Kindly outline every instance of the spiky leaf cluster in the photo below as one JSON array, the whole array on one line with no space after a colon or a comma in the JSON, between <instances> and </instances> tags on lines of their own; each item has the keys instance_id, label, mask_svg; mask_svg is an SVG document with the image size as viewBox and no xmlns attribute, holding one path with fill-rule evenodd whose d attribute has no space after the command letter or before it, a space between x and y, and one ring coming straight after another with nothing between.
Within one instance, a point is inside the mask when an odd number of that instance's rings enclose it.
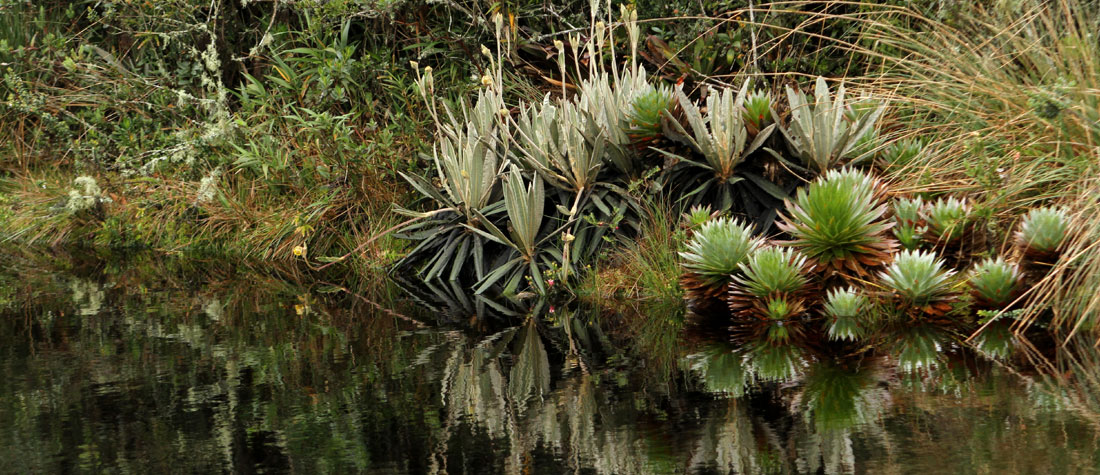
<instances>
[{"instance_id":1,"label":"spiky leaf cluster","mask_svg":"<svg viewBox=\"0 0 1100 475\"><path fill-rule=\"evenodd\" d=\"M873 133L874 127L885 108L881 105L869 102L854 109L846 102L844 85L838 88L836 95L832 96L824 78L819 77L815 84L814 99L811 103L805 94L787 87L786 91L791 112L791 119L788 127L780 129L789 147L803 162L805 166L819 172L838 166L843 159L854 157L857 147L866 136Z\"/></svg>"},{"instance_id":2,"label":"spiky leaf cluster","mask_svg":"<svg viewBox=\"0 0 1100 475\"><path fill-rule=\"evenodd\" d=\"M962 235L968 222L970 208L965 199L958 199L954 197L940 198L926 205L921 214L927 226L926 232L931 240L935 240L939 242L952 242Z\"/></svg>"},{"instance_id":3,"label":"spiky leaf cluster","mask_svg":"<svg viewBox=\"0 0 1100 475\"><path fill-rule=\"evenodd\" d=\"M498 111L502 103L498 95L479 92L479 97L472 107L468 107L462 101L463 120L457 119L450 113L451 122L442 126L444 133L432 154L446 199L442 204L461 208L467 215L469 222L477 219L471 211L484 209L490 202L491 197L496 189L505 166L498 149L500 144L497 138L500 121ZM420 190L438 201L438 197L425 190ZM415 177L405 176L416 186Z\"/></svg>"},{"instance_id":4,"label":"spiky leaf cluster","mask_svg":"<svg viewBox=\"0 0 1100 475\"><path fill-rule=\"evenodd\" d=\"M1022 220L1015 235L1016 244L1027 253L1034 256L1048 256L1057 252L1062 245L1069 230L1069 217L1063 209L1054 207L1044 207L1031 210Z\"/></svg>"},{"instance_id":5,"label":"spiky leaf cluster","mask_svg":"<svg viewBox=\"0 0 1100 475\"><path fill-rule=\"evenodd\" d=\"M771 97L769 92L765 91L757 91L748 95L744 103L744 107L742 113L743 120L750 133L754 135L771 123L772 119L771 114Z\"/></svg>"},{"instance_id":6,"label":"spiky leaf cluster","mask_svg":"<svg viewBox=\"0 0 1100 475\"><path fill-rule=\"evenodd\" d=\"M677 102L676 115L668 115L662 123L664 133L669 139L682 143L696 153L686 156L666 150L656 150L671 161L671 165L660 178L661 186L683 194L689 203L711 202L717 209L726 210L736 206L751 216L758 217L787 197L787 191L755 170L756 164L747 161L770 138L777 124L766 125L758 130L745 120L745 103L750 84L747 80L739 90L720 88L707 94L705 107L700 107L689 98L678 85L675 92ZM770 224L758 221L766 227Z\"/></svg>"},{"instance_id":7,"label":"spiky leaf cluster","mask_svg":"<svg viewBox=\"0 0 1100 475\"><path fill-rule=\"evenodd\" d=\"M490 231L484 236L519 252L515 257L496 267L477 283L475 291L480 294L492 286L502 282L505 292L513 292L519 288L524 277L529 277L540 292L546 292L537 262L539 235L544 217L545 193L543 180L536 176L526 184L519 167L512 165L510 171L503 181L503 201L509 221L510 237L488 220L482 224Z\"/></svg>"},{"instance_id":8,"label":"spiky leaf cluster","mask_svg":"<svg viewBox=\"0 0 1100 475\"><path fill-rule=\"evenodd\" d=\"M680 253L685 271L681 282L691 297L713 297L721 294L725 289L733 274L739 270L739 266L752 250L759 246L761 241L753 237L749 227L736 220L722 217L704 223L688 242L685 251Z\"/></svg>"},{"instance_id":9,"label":"spiky leaf cluster","mask_svg":"<svg viewBox=\"0 0 1100 475\"><path fill-rule=\"evenodd\" d=\"M1021 284L1022 275L1017 265L1013 263L1006 262L1002 257L984 259L972 269L969 275L969 284L976 301L981 305L988 307L1001 307L1007 304L1018 294Z\"/></svg>"},{"instance_id":10,"label":"spiky leaf cluster","mask_svg":"<svg viewBox=\"0 0 1100 475\"><path fill-rule=\"evenodd\" d=\"M807 258L791 248L766 247L757 249L741 265L741 275L735 277L730 287L729 307L737 319L731 329L741 333L752 334L759 330L751 327L738 327L739 322L789 320L804 314L807 294L811 292L811 282L809 276L812 267ZM789 332L800 333L800 328L784 328L784 336Z\"/></svg>"},{"instance_id":11,"label":"spiky leaf cluster","mask_svg":"<svg viewBox=\"0 0 1100 475\"><path fill-rule=\"evenodd\" d=\"M856 170L834 171L827 172L825 176L797 192L795 199L787 202L787 213L778 225L780 229L790 234L793 239L787 243L797 248L823 268L835 272L849 272L866 276L868 267L874 267L888 262L898 243L885 234L894 224L883 219L887 208L876 195L879 187L873 178Z\"/></svg>"},{"instance_id":12,"label":"spiky leaf cluster","mask_svg":"<svg viewBox=\"0 0 1100 475\"><path fill-rule=\"evenodd\" d=\"M890 170L895 170L900 169L915 163L920 156L925 147L924 141L917 139L902 139L893 142L884 149L880 156L880 162L885 169Z\"/></svg>"},{"instance_id":13,"label":"spiky leaf cluster","mask_svg":"<svg viewBox=\"0 0 1100 475\"><path fill-rule=\"evenodd\" d=\"M898 198L893 203L894 220L896 224L893 230L894 235L905 249L912 250L918 248L926 231L923 218L919 215L924 205L923 200L919 197L914 198Z\"/></svg>"},{"instance_id":14,"label":"spiky leaf cluster","mask_svg":"<svg viewBox=\"0 0 1100 475\"><path fill-rule=\"evenodd\" d=\"M777 294L788 294L796 292L804 288L809 282L806 272L809 267L807 258L791 248L768 247L761 248L750 254L746 260L739 265L743 275L734 279L738 288L747 293L761 298Z\"/></svg>"},{"instance_id":15,"label":"spiky leaf cluster","mask_svg":"<svg viewBox=\"0 0 1100 475\"><path fill-rule=\"evenodd\" d=\"M866 332L860 322L864 320L865 312L870 311L870 300L852 287L841 289L835 289L828 292L824 306L824 314L831 319L828 331L830 338L837 340L856 340Z\"/></svg>"},{"instance_id":16,"label":"spiky leaf cluster","mask_svg":"<svg viewBox=\"0 0 1100 475\"><path fill-rule=\"evenodd\" d=\"M661 117L674 105L674 99L670 90L666 87L657 87L645 92L634 99L627 117L629 122L628 133L636 141L651 141L661 134Z\"/></svg>"},{"instance_id":17,"label":"spiky leaf cluster","mask_svg":"<svg viewBox=\"0 0 1100 475\"><path fill-rule=\"evenodd\" d=\"M634 177L639 171L639 162L630 149L634 141L629 134L632 114L635 102L640 97L648 95L658 88L668 91L667 87L658 87L648 82L644 68L625 68L618 78L604 70L594 71L590 77L581 84L580 93L576 98L576 105L581 112L589 118L589 126L604 143L608 161L623 173ZM655 100L661 93L652 96Z\"/></svg>"},{"instance_id":18,"label":"spiky leaf cluster","mask_svg":"<svg viewBox=\"0 0 1100 475\"><path fill-rule=\"evenodd\" d=\"M770 136L772 128L768 128L760 132L751 143L743 116L745 99L750 84L747 80L738 92L727 88L707 96L705 115L678 87L675 94L691 130L690 134L678 121L671 121L669 125L693 148L705 158L705 167L713 171L715 177L724 182L734 176L738 166Z\"/></svg>"},{"instance_id":19,"label":"spiky leaf cluster","mask_svg":"<svg viewBox=\"0 0 1100 475\"><path fill-rule=\"evenodd\" d=\"M714 214L709 205L696 205L691 207L687 213L684 213L683 217L684 226L690 229L697 229L712 218L713 218Z\"/></svg>"},{"instance_id":20,"label":"spiky leaf cluster","mask_svg":"<svg viewBox=\"0 0 1100 475\"><path fill-rule=\"evenodd\" d=\"M607 143L588 115L584 114L576 105L566 101L556 105L544 101L520 108L520 112L516 120L514 158L525 169L539 174L551 185L569 191L576 192L594 187L603 168Z\"/></svg>"},{"instance_id":21,"label":"spiky leaf cluster","mask_svg":"<svg viewBox=\"0 0 1100 475\"><path fill-rule=\"evenodd\" d=\"M785 320L801 314L805 309L801 300L791 299L783 297L772 297L765 300L764 315L771 320Z\"/></svg>"},{"instance_id":22,"label":"spiky leaf cluster","mask_svg":"<svg viewBox=\"0 0 1100 475\"><path fill-rule=\"evenodd\" d=\"M437 123L441 134L432 155L439 180L437 184L426 178L413 174L400 173L416 190L436 203L437 208L426 213L397 207L396 212L422 220L402 229L398 235L420 242L395 265L399 267L419 265L419 275L428 281L444 276L454 279L465 271L473 270L478 280L485 276L486 268L480 252L485 243L483 234L487 228L485 216L499 213L502 208L499 198L501 187L500 178L509 162L501 154L502 143L499 139L503 125L499 112L503 100L496 94L481 90L473 107L460 100L461 115L444 108L449 121ZM420 82L422 86L430 85L431 75L427 74Z\"/></svg>"},{"instance_id":23,"label":"spiky leaf cluster","mask_svg":"<svg viewBox=\"0 0 1100 475\"><path fill-rule=\"evenodd\" d=\"M946 269L944 263L934 252L908 251L899 252L892 264L880 275L880 282L913 317L922 314L938 316L950 311L950 301L956 297L953 287L955 271Z\"/></svg>"}]
</instances>

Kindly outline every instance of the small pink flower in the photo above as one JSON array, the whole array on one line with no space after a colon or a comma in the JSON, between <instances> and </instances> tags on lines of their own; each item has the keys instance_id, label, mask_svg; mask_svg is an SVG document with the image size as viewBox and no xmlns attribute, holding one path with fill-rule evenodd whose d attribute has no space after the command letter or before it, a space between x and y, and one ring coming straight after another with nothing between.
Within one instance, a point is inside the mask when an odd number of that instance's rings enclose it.
<instances>
[{"instance_id":1,"label":"small pink flower","mask_svg":"<svg viewBox=\"0 0 1100 475\"><path fill-rule=\"evenodd\" d=\"M551 287L553 286L555 282L554 281L553 279L549 279L548 281L547 279L547 285Z\"/></svg>"},{"instance_id":2,"label":"small pink flower","mask_svg":"<svg viewBox=\"0 0 1100 475\"><path fill-rule=\"evenodd\" d=\"M549 309L549 313L553 314L554 312L555 314L555 308L554 306L550 306Z\"/></svg>"}]
</instances>

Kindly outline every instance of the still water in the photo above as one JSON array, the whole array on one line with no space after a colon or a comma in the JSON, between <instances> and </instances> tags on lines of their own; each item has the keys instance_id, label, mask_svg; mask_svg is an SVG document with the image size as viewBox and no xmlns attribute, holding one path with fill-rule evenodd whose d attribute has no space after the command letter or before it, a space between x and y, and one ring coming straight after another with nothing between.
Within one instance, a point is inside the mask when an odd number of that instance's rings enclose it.
<instances>
[{"instance_id":1,"label":"still water","mask_svg":"<svg viewBox=\"0 0 1100 475\"><path fill-rule=\"evenodd\" d=\"M355 291L275 268L141 259L118 262L25 256L0 258L0 473L106 472L111 473L612 473L1096 473L1100 466L1100 358L1090 344L1074 344L1059 352L1045 337L1018 339L1001 326L970 342L941 328L917 328L899 332L878 348L733 345L709 334L678 302L610 309L579 305L508 305L475 299L446 286L403 290L390 284L359 284Z\"/></svg>"}]
</instances>

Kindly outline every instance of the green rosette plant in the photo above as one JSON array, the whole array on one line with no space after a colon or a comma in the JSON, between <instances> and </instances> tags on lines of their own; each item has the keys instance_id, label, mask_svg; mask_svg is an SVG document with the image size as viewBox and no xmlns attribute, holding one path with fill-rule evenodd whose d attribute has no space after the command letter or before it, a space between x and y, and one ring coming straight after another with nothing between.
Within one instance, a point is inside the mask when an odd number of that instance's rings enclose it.
<instances>
[{"instance_id":1,"label":"green rosette plant","mask_svg":"<svg viewBox=\"0 0 1100 475\"><path fill-rule=\"evenodd\" d=\"M923 237L927 230L920 213L924 206L923 200L919 197L913 198L897 198L892 204L894 215L895 226L892 231L903 248L910 250L917 249L922 242Z\"/></svg>"},{"instance_id":2,"label":"green rosette plant","mask_svg":"<svg viewBox=\"0 0 1100 475\"><path fill-rule=\"evenodd\" d=\"M996 258L987 258L976 265L970 272L968 281L972 295L979 306L990 309L998 309L1002 308L1018 296L1022 285L1022 275L1017 264L1007 262L1001 257Z\"/></svg>"},{"instance_id":3,"label":"green rosette plant","mask_svg":"<svg viewBox=\"0 0 1100 475\"><path fill-rule=\"evenodd\" d=\"M744 103L742 114L742 118L750 135L755 136L762 130L772 123L772 100L769 91L757 91L748 95Z\"/></svg>"},{"instance_id":4,"label":"green rosette plant","mask_svg":"<svg viewBox=\"0 0 1100 475\"><path fill-rule=\"evenodd\" d=\"M779 321L789 320L802 315L806 307L805 302L812 289L810 275L813 266L807 258L792 248L768 246L756 249L740 265L741 274L734 277L728 300L729 306L735 317L748 320Z\"/></svg>"},{"instance_id":5,"label":"green rosette plant","mask_svg":"<svg viewBox=\"0 0 1100 475\"><path fill-rule=\"evenodd\" d=\"M913 138L911 139L903 139L897 140L887 145L879 155L878 164L882 169L888 172L894 172L915 164L920 157L926 146L923 140Z\"/></svg>"},{"instance_id":6,"label":"green rosette plant","mask_svg":"<svg viewBox=\"0 0 1100 475\"><path fill-rule=\"evenodd\" d=\"M686 244L686 250L680 253L683 263L684 273L681 278L681 284L690 300L718 298L725 293L734 273L738 272L740 264L756 248L760 246L761 240L752 236L751 228L737 220L721 217L703 223Z\"/></svg>"},{"instance_id":7,"label":"green rosette plant","mask_svg":"<svg viewBox=\"0 0 1100 475\"><path fill-rule=\"evenodd\" d=\"M1032 260L1047 261L1056 256L1066 240L1070 225L1070 218L1063 208L1052 207L1044 207L1031 210L1024 216L1014 237L1017 247L1022 250L1025 256Z\"/></svg>"},{"instance_id":8,"label":"green rosette plant","mask_svg":"<svg viewBox=\"0 0 1100 475\"><path fill-rule=\"evenodd\" d=\"M970 208L965 199L958 199L953 197L940 198L933 202L926 204L921 215L926 224L926 235L929 241L941 243L952 243L962 236L966 229L969 220Z\"/></svg>"},{"instance_id":9,"label":"green rosette plant","mask_svg":"<svg viewBox=\"0 0 1100 475\"><path fill-rule=\"evenodd\" d=\"M869 299L852 287L847 288L830 290L827 294L823 310L825 315L829 319L828 332L830 339L839 341L843 340L854 341L866 335L866 313L872 310Z\"/></svg>"},{"instance_id":10,"label":"green rosette plant","mask_svg":"<svg viewBox=\"0 0 1100 475\"><path fill-rule=\"evenodd\" d=\"M697 230L704 224L714 218L715 214L708 205L695 205L690 208L688 212L682 214L681 218L682 226L691 231Z\"/></svg>"},{"instance_id":11,"label":"green rosette plant","mask_svg":"<svg viewBox=\"0 0 1100 475\"><path fill-rule=\"evenodd\" d=\"M899 252L892 264L880 274L880 282L883 288L890 293L891 301L897 305L897 309L915 319L936 318L945 316L952 308L951 303L956 300L958 295L954 288L955 284L955 272L946 268L944 263L933 251L906 251Z\"/></svg>"},{"instance_id":12,"label":"green rosette plant","mask_svg":"<svg viewBox=\"0 0 1100 475\"><path fill-rule=\"evenodd\" d=\"M662 117L674 106L675 102L672 92L666 85L652 89L634 98L627 116L628 124L627 131L628 135L633 141L636 146L644 146L650 144L662 135Z\"/></svg>"},{"instance_id":13,"label":"green rosette plant","mask_svg":"<svg viewBox=\"0 0 1100 475\"><path fill-rule=\"evenodd\" d=\"M873 178L857 170L849 169L841 171L831 170L823 177L798 191L794 200L787 202L787 210L778 224L779 228L791 235L792 239L784 243L799 250L826 272L870 276L870 269L884 265L890 261L899 243L885 234L895 224L883 218L888 208L879 198L881 187Z\"/></svg>"}]
</instances>

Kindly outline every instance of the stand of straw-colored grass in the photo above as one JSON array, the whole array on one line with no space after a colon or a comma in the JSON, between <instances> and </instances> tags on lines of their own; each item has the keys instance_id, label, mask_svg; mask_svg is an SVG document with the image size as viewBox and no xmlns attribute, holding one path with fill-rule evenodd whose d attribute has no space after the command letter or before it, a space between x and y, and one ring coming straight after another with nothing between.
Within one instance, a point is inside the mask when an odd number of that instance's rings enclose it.
<instances>
[{"instance_id":1,"label":"stand of straw-colored grass","mask_svg":"<svg viewBox=\"0 0 1100 475\"><path fill-rule=\"evenodd\" d=\"M986 208L993 224L1010 231L1020 215L1033 206L1055 204L1066 206L1075 220L1063 256L1026 296L1021 320L1026 327L1050 316L1050 325L1069 334L1095 328L1100 315L1100 298L1095 291L1100 281L1100 249L1095 238L1100 225L1096 183L1092 178L1100 169L1100 46L1094 39L1100 27L1100 5L1076 0L1028 1L966 4L951 23L927 18L909 10L865 5L860 14L845 17L865 25L860 43L846 45L855 57L862 57L870 66L864 85L888 94L897 112L894 125L905 125L899 136L930 136L938 150L892 172L895 189L906 191L952 192Z\"/></svg>"}]
</instances>

